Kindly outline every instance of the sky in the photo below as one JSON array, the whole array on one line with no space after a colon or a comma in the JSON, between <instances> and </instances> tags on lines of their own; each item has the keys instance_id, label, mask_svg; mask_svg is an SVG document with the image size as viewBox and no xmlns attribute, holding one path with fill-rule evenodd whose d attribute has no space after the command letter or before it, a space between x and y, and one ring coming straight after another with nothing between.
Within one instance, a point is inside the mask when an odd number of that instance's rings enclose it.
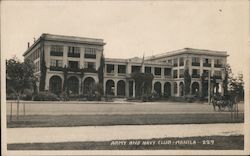
<instances>
[{"instance_id":1,"label":"sky","mask_svg":"<svg viewBox=\"0 0 250 156\"><path fill-rule=\"evenodd\" d=\"M106 44L104 50L105 57L116 58L125 58L148 56L184 48L188 47L193 48L225 51L229 54L228 61L235 73L248 69L249 65L249 1L223 1L218 0L216 1L34 1L36 2L28 1L2 1L1 6L1 59L8 59L16 56L23 61L22 55L27 48L27 42L33 43L33 37L38 38L43 33L66 35L85 37L102 38Z\"/></svg>"}]
</instances>

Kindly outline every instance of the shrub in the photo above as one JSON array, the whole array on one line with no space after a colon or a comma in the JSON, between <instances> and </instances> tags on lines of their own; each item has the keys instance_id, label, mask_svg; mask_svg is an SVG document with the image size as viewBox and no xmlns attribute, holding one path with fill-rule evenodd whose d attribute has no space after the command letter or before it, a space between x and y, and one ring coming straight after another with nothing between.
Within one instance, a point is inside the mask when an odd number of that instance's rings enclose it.
<instances>
[{"instance_id":1,"label":"shrub","mask_svg":"<svg viewBox=\"0 0 250 156\"><path fill-rule=\"evenodd\" d=\"M33 100L36 101L59 101L60 99L58 96L52 93L48 92L40 92L36 95L35 95Z\"/></svg>"}]
</instances>

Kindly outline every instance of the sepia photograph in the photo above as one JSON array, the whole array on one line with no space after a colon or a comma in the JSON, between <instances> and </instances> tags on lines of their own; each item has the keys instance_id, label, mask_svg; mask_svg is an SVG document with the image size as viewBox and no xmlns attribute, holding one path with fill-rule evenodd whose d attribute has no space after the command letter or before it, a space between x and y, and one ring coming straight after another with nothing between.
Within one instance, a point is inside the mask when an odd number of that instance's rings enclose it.
<instances>
[{"instance_id":1,"label":"sepia photograph","mask_svg":"<svg viewBox=\"0 0 250 156\"><path fill-rule=\"evenodd\" d=\"M164 1L80 1L11 1L3 0L1 4L1 152L3 156L30 155L160 155L250 155L249 132L249 92L250 68L249 36L250 4L248 0L238 1L225 0L199 1L186 0Z\"/></svg>"}]
</instances>

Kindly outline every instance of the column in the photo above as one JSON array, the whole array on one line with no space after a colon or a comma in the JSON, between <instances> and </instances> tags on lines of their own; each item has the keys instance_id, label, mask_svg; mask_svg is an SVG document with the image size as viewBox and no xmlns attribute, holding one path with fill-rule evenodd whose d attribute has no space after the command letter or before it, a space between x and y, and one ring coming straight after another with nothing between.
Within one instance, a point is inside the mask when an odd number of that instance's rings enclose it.
<instances>
[{"instance_id":1,"label":"column","mask_svg":"<svg viewBox=\"0 0 250 156\"><path fill-rule=\"evenodd\" d=\"M114 64L114 76L118 76L118 65L116 64Z\"/></svg>"},{"instance_id":2,"label":"column","mask_svg":"<svg viewBox=\"0 0 250 156\"><path fill-rule=\"evenodd\" d=\"M199 83L199 95L202 96L202 85L200 80Z\"/></svg>"},{"instance_id":3,"label":"column","mask_svg":"<svg viewBox=\"0 0 250 156\"><path fill-rule=\"evenodd\" d=\"M135 99L135 81L133 81L133 96Z\"/></svg>"},{"instance_id":4,"label":"column","mask_svg":"<svg viewBox=\"0 0 250 156\"><path fill-rule=\"evenodd\" d=\"M114 96L117 96L117 80L114 80Z\"/></svg>"},{"instance_id":5,"label":"column","mask_svg":"<svg viewBox=\"0 0 250 156\"><path fill-rule=\"evenodd\" d=\"M177 97L181 96L180 95L180 89L179 82L177 82Z\"/></svg>"},{"instance_id":6,"label":"column","mask_svg":"<svg viewBox=\"0 0 250 156\"><path fill-rule=\"evenodd\" d=\"M81 87L82 82L81 84L81 82L82 80L80 76L79 81L79 88L78 93L81 94L82 94Z\"/></svg>"},{"instance_id":7,"label":"column","mask_svg":"<svg viewBox=\"0 0 250 156\"><path fill-rule=\"evenodd\" d=\"M161 82L161 92L164 97L164 82Z\"/></svg>"},{"instance_id":8,"label":"column","mask_svg":"<svg viewBox=\"0 0 250 156\"><path fill-rule=\"evenodd\" d=\"M103 85L104 97L106 94L106 80L104 78ZM105 65L105 67L106 67L106 66Z\"/></svg>"},{"instance_id":9,"label":"column","mask_svg":"<svg viewBox=\"0 0 250 156\"><path fill-rule=\"evenodd\" d=\"M63 49L63 67L66 66L68 66L67 57L67 46L64 46Z\"/></svg>"},{"instance_id":10,"label":"column","mask_svg":"<svg viewBox=\"0 0 250 156\"><path fill-rule=\"evenodd\" d=\"M164 68L161 68L161 78L164 78Z\"/></svg>"},{"instance_id":11,"label":"column","mask_svg":"<svg viewBox=\"0 0 250 156\"><path fill-rule=\"evenodd\" d=\"M125 83L125 95L128 99L129 95L129 80L126 80Z\"/></svg>"},{"instance_id":12,"label":"column","mask_svg":"<svg viewBox=\"0 0 250 156\"><path fill-rule=\"evenodd\" d=\"M202 75L203 71L203 58L200 58L200 75Z\"/></svg>"},{"instance_id":13,"label":"column","mask_svg":"<svg viewBox=\"0 0 250 156\"><path fill-rule=\"evenodd\" d=\"M215 60L211 58L211 76L215 75L214 74L214 62Z\"/></svg>"},{"instance_id":14,"label":"column","mask_svg":"<svg viewBox=\"0 0 250 156\"><path fill-rule=\"evenodd\" d=\"M175 96L174 93L174 84L175 83L171 82L171 96Z\"/></svg>"},{"instance_id":15,"label":"column","mask_svg":"<svg viewBox=\"0 0 250 156\"><path fill-rule=\"evenodd\" d=\"M154 76L154 71L155 67L152 66L151 68L151 72Z\"/></svg>"},{"instance_id":16,"label":"column","mask_svg":"<svg viewBox=\"0 0 250 156\"><path fill-rule=\"evenodd\" d=\"M79 68L82 69L80 68L84 68L84 49L85 51L84 47L80 47L80 64Z\"/></svg>"}]
</instances>

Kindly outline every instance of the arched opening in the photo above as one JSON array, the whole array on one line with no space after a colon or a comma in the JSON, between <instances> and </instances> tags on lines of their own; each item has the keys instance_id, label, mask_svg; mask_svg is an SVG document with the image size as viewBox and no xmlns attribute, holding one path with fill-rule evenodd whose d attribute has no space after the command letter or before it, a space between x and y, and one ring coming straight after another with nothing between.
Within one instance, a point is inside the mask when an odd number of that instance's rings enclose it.
<instances>
[{"instance_id":1,"label":"arched opening","mask_svg":"<svg viewBox=\"0 0 250 156\"><path fill-rule=\"evenodd\" d=\"M164 97L170 97L171 95L171 83L170 82L166 82L164 85Z\"/></svg>"},{"instance_id":2,"label":"arched opening","mask_svg":"<svg viewBox=\"0 0 250 156\"><path fill-rule=\"evenodd\" d=\"M184 83L182 82L180 82L179 87L179 95L182 96L184 95Z\"/></svg>"},{"instance_id":3,"label":"arched opening","mask_svg":"<svg viewBox=\"0 0 250 156\"><path fill-rule=\"evenodd\" d=\"M114 95L114 90L115 84L113 80L108 80L106 83L106 94L109 95Z\"/></svg>"},{"instance_id":4,"label":"arched opening","mask_svg":"<svg viewBox=\"0 0 250 156\"><path fill-rule=\"evenodd\" d=\"M199 93L199 83L197 82L193 82L192 85L192 94L194 95L198 95Z\"/></svg>"},{"instance_id":5,"label":"arched opening","mask_svg":"<svg viewBox=\"0 0 250 156\"><path fill-rule=\"evenodd\" d=\"M125 82L122 80L121 80L117 82L117 95L120 96L125 96Z\"/></svg>"},{"instance_id":6,"label":"arched opening","mask_svg":"<svg viewBox=\"0 0 250 156\"><path fill-rule=\"evenodd\" d=\"M83 83L83 94L89 94L94 92L94 89L95 81L92 77L89 77L85 78L85 79Z\"/></svg>"},{"instance_id":7,"label":"arched opening","mask_svg":"<svg viewBox=\"0 0 250 156\"><path fill-rule=\"evenodd\" d=\"M156 82L154 85L154 90L158 96L161 96L161 83L160 82Z\"/></svg>"},{"instance_id":8,"label":"arched opening","mask_svg":"<svg viewBox=\"0 0 250 156\"><path fill-rule=\"evenodd\" d=\"M62 91L62 79L58 76L52 76L49 81L49 91L55 94L60 94Z\"/></svg>"},{"instance_id":9,"label":"arched opening","mask_svg":"<svg viewBox=\"0 0 250 156\"><path fill-rule=\"evenodd\" d=\"M77 77L73 76L72 75L69 79L68 77L68 89L70 94L79 94L79 81Z\"/></svg>"}]
</instances>

